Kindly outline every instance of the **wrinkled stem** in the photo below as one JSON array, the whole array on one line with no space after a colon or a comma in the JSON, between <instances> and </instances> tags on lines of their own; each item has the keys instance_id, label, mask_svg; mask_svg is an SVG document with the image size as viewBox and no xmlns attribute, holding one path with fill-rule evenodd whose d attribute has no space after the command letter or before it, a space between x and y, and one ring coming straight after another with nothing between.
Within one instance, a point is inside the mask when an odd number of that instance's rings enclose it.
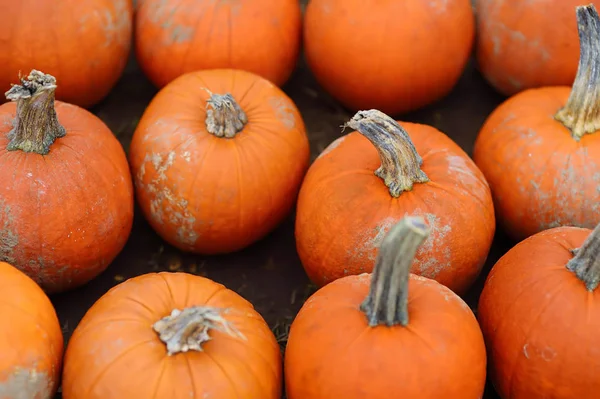
<instances>
[{"instance_id":1,"label":"wrinkled stem","mask_svg":"<svg viewBox=\"0 0 600 399\"><path fill-rule=\"evenodd\" d=\"M600 225L599 223L585 241L581 247L572 251L574 256L567 264L567 269L573 272L585 285L588 291L594 291L600 283Z\"/></svg>"},{"instance_id":2,"label":"wrinkled stem","mask_svg":"<svg viewBox=\"0 0 600 399\"><path fill-rule=\"evenodd\" d=\"M20 150L26 152L32 152L42 155L48 154L51 146L57 138L64 137L66 132L63 126L59 123L54 106L56 85L56 79L52 76L33 69L27 78L21 79L21 85L14 85L5 93L6 99L17 102L17 109L13 129L8 133L9 143L7 147L8 151Z\"/></svg>"},{"instance_id":3,"label":"wrinkled stem","mask_svg":"<svg viewBox=\"0 0 600 399\"><path fill-rule=\"evenodd\" d=\"M196 306L181 310L174 309L171 314L156 322L153 326L154 331L158 334L161 341L166 344L167 352L169 356L179 353L186 352L190 350L203 351L202 344L210 340L209 331L213 330L228 334L228 335L245 339L245 336L228 321L223 318L222 314L224 310L216 308L200 306Z\"/></svg>"},{"instance_id":4,"label":"wrinkled stem","mask_svg":"<svg viewBox=\"0 0 600 399\"><path fill-rule=\"evenodd\" d=\"M377 148L381 161L381 166L375 171L376 175L382 179L393 197L399 197L402 192L412 190L414 183L424 183L429 181L427 175L421 170L422 160L406 131L393 119L379 110L358 111L345 125L357 131L364 136Z\"/></svg>"},{"instance_id":5,"label":"wrinkled stem","mask_svg":"<svg viewBox=\"0 0 600 399\"><path fill-rule=\"evenodd\" d=\"M372 277L369 294L359 309L365 313L370 326L384 325L388 326L399 325L405 326L409 323L408 304L408 287L410 271L416 252L420 246L429 235L429 230L422 217L408 217L404 218L393 227L385 237L380 247Z\"/></svg>"},{"instance_id":6,"label":"wrinkled stem","mask_svg":"<svg viewBox=\"0 0 600 399\"><path fill-rule=\"evenodd\" d=\"M210 97L207 101L206 110L207 108L206 125L208 132L218 137L232 138L244 128L248 121L247 116L235 100L232 95L228 93L223 95L210 93Z\"/></svg>"},{"instance_id":7,"label":"wrinkled stem","mask_svg":"<svg viewBox=\"0 0 600 399\"><path fill-rule=\"evenodd\" d=\"M580 47L580 56L577 74L568 100L566 105L556 113L555 118L571 131L573 138L578 141L585 135L593 133L600 128L600 20L594 5L589 5L576 7Z\"/></svg>"}]
</instances>

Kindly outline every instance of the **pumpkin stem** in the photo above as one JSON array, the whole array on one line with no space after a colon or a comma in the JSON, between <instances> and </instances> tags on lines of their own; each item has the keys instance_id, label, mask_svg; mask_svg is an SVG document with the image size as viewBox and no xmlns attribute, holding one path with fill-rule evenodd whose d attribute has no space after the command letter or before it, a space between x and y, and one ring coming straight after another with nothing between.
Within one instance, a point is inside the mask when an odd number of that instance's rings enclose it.
<instances>
[{"instance_id":1,"label":"pumpkin stem","mask_svg":"<svg viewBox=\"0 0 600 399\"><path fill-rule=\"evenodd\" d=\"M158 334L160 339L166 346L167 352L169 356L179 353L186 352L190 350L203 351L202 344L210 340L209 331L214 330L242 339L246 339L244 335L222 316L223 309L201 306L196 306L183 309L183 310L174 309L171 314L156 322L153 326L154 331Z\"/></svg>"},{"instance_id":2,"label":"pumpkin stem","mask_svg":"<svg viewBox=\"0 0 600 399\"><path fill-rule=\"evenodd\" d=\"M51 146L57 138L66 136L66 129L59 123L54 106L56 85L56 79L52 76L33 69L27 78L20 78L21 84L12 86L5 94L6 98L17 103L16 116L13 129L8 133L9 143L7 147L8 151L20 150L26 152L31 152L43 155L48 154Z\"/></svg>"},{"instance_id":3,"label":"pumpkin stem","mask_svg":"<svg viewBox=\"0 0 600 399\"><path fill-rule=\"evenodd\" d=\"M555 118L571 131L573 138L578 142L584 135L593 133L600 128L600 20L594 5L576 6L576 12L580 46L580 56L578 69L569 98L565 106L556 113Z\"/></svg>"},{"instance_id":4,"label":"pumpkin stem","mask_svg":"<svg viewBox=\"0 0 600 399\"><path fill-rule=\"evenodd\" d=\"M574 256L567 264L567 269L573 272L585 285L588 291L592 292L597 288L600 283L600 225L599 223L585 241L581 247L576 249L572 250Z\"/></svg>"},{"instance_id":5,"label":"pumpkin stem","mask_svg":"<svg viewBox=\"0 0 600 399\"><path fill-rule=\"evenodd\" d=\"M206 125L208 132L218 137L232 138L244 128L248 121L247 116L229 92L223 95L215 94L209 92L211 97L207 100L206 111Z\"/></svg>"},{"instance_id":6,"label":"pumpkin stem","mask_svg":"<svg viewBox=\"0 0 600 399\"><path fill-rule=\"evenodd\" d=\"M402 192L411 190L414 183L425 183L430 180L420 168L423 162L408 134L395 120L379 110L374 109L363 111L359 111L343 126L352 128L364 136L377 148L381 161L381 165L374 174L382 179L393 197L399 197Z\"/></svg>"},{"instance_id":7,"label":"pumpkin stem","mask_svg":"<svg viewBox=\"0 0 600 399\"><path fill-rule=\"evenodd\" d=\"M407 216L390 229L381 244L372 276L369 294L359 308L365 313L370 326L384 325L388 326L399 325L406 326L409 320L408 309L408 287L410 270L417 250L429 234L429 229L421 216Z\"/></svg>"}]
</instances>

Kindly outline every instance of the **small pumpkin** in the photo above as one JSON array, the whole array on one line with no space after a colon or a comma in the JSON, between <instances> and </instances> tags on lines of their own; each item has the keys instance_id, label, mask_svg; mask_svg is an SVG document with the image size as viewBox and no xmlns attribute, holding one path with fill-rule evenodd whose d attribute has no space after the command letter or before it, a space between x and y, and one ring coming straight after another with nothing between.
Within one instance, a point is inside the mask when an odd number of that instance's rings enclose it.
<instances>
[{"instance_id":1,"label":"small pumpkin","mask_svg":"<svg viewBox=\"0 0 600 399\"><path fill-rule=\"evenodd\" d=\"M467 63L473 46L475 33L475 20L470 0L456 0L434 1L410 0L400 1L386 0L367 6L362 0L311 0L307 5L304 20L304 51L307 63L321 86L345 106L355 111L363 109L375 108L389 114L404 113L421 108L446 96L455 86Z\"/></svg>"},{"instance_id":2,"label":"small pumpkin","mask_svg":"<svg viewBox=\"0 0 600 399\"><path fill-rule=\"evenodd\" d=\"M464 151L447 136L430 126L405 122L398 123L377 109L359 112L345 125L357 130L339 138L328 146L310 168L301 187L297 208L295 233L298 253L307 274L314 283L321 286L343 276L371 272L381 239L391 227L407 214L423 215L431 227L431 235L417 254L412 272L438 281L460 294L464 293L476 279L487 257L495 231L495 218L490 190L482 174Z\"/></svg>"},{"instance_id":3,"label":"small pumpkin","mask_svg":"<svg viewBox=\"0 0 600 399\"><path fill-rule=\"evenodd\" d=\"M40 287L31 279L19 270L4 262L0 262L0 310L5 321L0 326L0 341L2 345L0 351L0 398L7 399L31 398L42 399L53 399L59 385L63 351L63 337L60 324L52 304Z\"/></svg>"},{"instance_id":4,"label":"small pumpkin","mask_svg":"<svg viewBox=\"0 0 600 399\"><path fill-rule=\"evenodd\" d=\"M131 47L133 23L133 6L131 0L19 0L0 0L0 36L2 43L0 54L0 92L8 91L16 75L34 68L42 70L56 77L61 84L56 93L57 99L87 108L97 104L108 95L124 71Z\"/></svg>"},{"instance_id":5,"label":"small pumpkin","mask_svg":"<svg viewBox=\"0 0 600 399\"><path fill-rule=\"evenodd\" d=\"M281 350L267 324L250 303L236 293L209 279L184 273L170 273L162 272L143 275L132 278L112 288L89 309L75 330L68 344L64 361L62 389L64 399L183 398L255 399L281 399Z\"/></svg>"},{"instance_id":6,"label":"small pumpkin","mask_svg":"<svg viewBox=\"0 0 600 399\"><path fill-rule=\"evenodd\" d=\"M137 59L143 71L156 86L161 88L180 75L199 70L228 68L245 70L259 75L280 86L287 81L295 67L300 53L302 17L299 0L255 0L233 1L195 0L138 0L135 22L135 46Z\"/></svg>"},{"instance_id":7,"label":"small pumpkin","mask_svg":"<svg viewBox=\"0 0 600 399\"><path fill-rule=\"evenodd\" d=\"M301 182L309 163L309 145L301 115L292 100L276 86L260 76L240 70L206 70L186 74L173 81L157 94L144 113L134 134L129 151L130 162L134 177L138 201L147 219L160 236L171 244L185 251L209 254L232 252L244 248L263 237L280 223L294 205Z\"/></svg>"},{"instance_id":8,"label":"small pumpkin","mask_svg":"<svg viewBox=\"0 0 600 399\"><path fill-rule=\"evenodd\" d=\"M550 228L565 225L593 228L600 220L600 209L598 205L598 193L600 170L600 134L600 101L600 21L594 5L577 7L577 19L580 31L581 45L581 56L577 77L572 87L550 87L526 90L508 99L492 112L481 129L474 145L474 160L490 184L498 217L509 236L519 241L537 232Z\"/></svg>"},{"instance_id":9,"label":"small pumpkin","mask_svg":"<svg viewBox=\"0 0 600 399\"><path fill-rule=\"evenodd\" d=\"M316 399L329 398L362 399L414 398L427 399L478 399L482 397L486 378L486 355L483 337L474 315L462 299L446 287L432 280L409 273L416 251L426 238L429 230L423 217L405 217L389 231L382 243L372 275L365 274L343 277L320 289L307 300L291 325L285 355L285 382L288 399Z\"/></svg>"},{"instance_id":10,"label":"small pumpkin","mask_svg":"<svg viewBox=\"0 0 600 399\"><path fill-rule=\"evenodd\" d=\"M503 399L529 398L578 399L597 399L600 388L598 373L600 365L598 337L600 333L600 310L597 286L600 281L600 225L593 231L583 228L565 226L550 229L534 234L511 249L494 265L485 283L478 305L478 317L489 353L491 381Z\"/></svg>"},{"instance_id":11,"label":"small pumpkin","mask_svg":"<svg viewBox=\"0 0 600 399\"><path fill-rule=\"evenodd\" d=\"M124 247L131 231L133 219L133 188L126 156L121 145L109 129L99 118L81 107L55 100L56 78L33 69L30 74L5 94L13 102L0 104L0 261L6 261L23 271L50 294L78 287L100 274Z\"/></svg>"}]
</instances>

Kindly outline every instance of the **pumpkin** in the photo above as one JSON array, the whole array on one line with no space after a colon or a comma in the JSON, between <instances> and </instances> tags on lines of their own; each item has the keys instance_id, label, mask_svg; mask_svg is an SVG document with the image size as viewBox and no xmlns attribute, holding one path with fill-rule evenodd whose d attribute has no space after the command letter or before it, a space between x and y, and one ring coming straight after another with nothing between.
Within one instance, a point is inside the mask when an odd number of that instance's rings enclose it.
<instances>
[{"instance_id":1,"label":"pumpkin","mask_svg":"<svg viewBox=\"0 0 600 399\"><path fill-rule=\"evenodd\" d=\"M482 333L470 308L451 290L435 281L409 273L416 251L426 238L429 231L424 218L408 216L402 219L387 234L380 248L373 273L343 277L320 289L307 300L291 325L285 355L285 380L288 399L320 399L329 398L362 399L414 398L427 399L478 399L482 397L486 376L486 354Z\"/></svg>"},{"instance_id":2,"label":"pumpkin","mask_svg":"<svg viewBox=\"0 0 600 399\"><path fill-rule=\"evenodd\" d=\"M578 74L572 89L562 86L531 89L516 94L497 107L487 119L480 131L474 146L474 159L490 184L498 217L509 236L518 241L542 230L563 225L568 225L591 228L600 222L600 209L598 205L598 187L600 172L600 135L596 133L600 126L599 109L600 85L600 21L594 5L576 8L581 40L581 56Z\"/></svg>"},{"instance_id":3,"label":"pumpkin","mask_svg":"<svg viewBox=\"0 0 600 399\"><path fill-rule=\"evenodd\" d=\"M0 19L0 36L2 43L0 54L0 92L9 91L15 75L35 68L42 70L56 77L60 85L56 92L57 99L87 108L96 104L106 97L122 74L126 65L132 42L133 7L131 0L58 0L0 0L0 8L2 12Z\"/></svg>"},{"instance_id":4,"label":"pumpkin","mask_svg":"<svg viewBox=\"0 0 600 399\"><path fill-rule=\"evenodd\" d=\"M161 88L180 75L198 70L213 69L240 69L255 73L280 86L287 81L295 67L300 52L302 15L298 0L256 0L234 1L194 0L144 0L136 5L135 47L137 59L143 71L156 86Z\"/></svg>"},{"instance_id":5,"label":"pumpkin","mask_svg":"<svg viewBox=\"0 0 600 399\"><path fill-rule=\"evenodd\" d=\"M281 351L273 334L263 319L250 303L234 292L209 279L184 273L148 273L132 278L112 288L89 309L73 333L65 353L62 389L64 399L185 398L256 399L281 399Z\"/></svg>"},{"instance_id":6,"label":"pumpkin","mask_svg":"<svg viewBox=\"0 0 600 399\"><path fill-rule=\"evenodd\" d=\"M363 109L376 108L389 114L403 113L418 109L441 99L453 89L467 64L473 45L475 33L475 21L470 0L423 1L419 0L396 1L392 0L378 1L377 5L367 6L360 0L311 0L306 7L304 22L304 50L307 63L321 86L346 107L355 111Z\"/></svg>"},{"instance_id":7,"label":"pumpkin","mask_svg":"<svg viewBox=\"0 0 600 399\"><path fill-rule=\"evenodd\" d=\"M598 337L600 333L600 310L597 286L600 281L600 225L593 230L569 226L549 229L532 235L508 251L493 267L485 283L478 305L478 316L489 353L491 381L503 399L527 398L580 399L597 398L600 387L598 372L600 365Z\"/></svg>"},{"instance_id":8,"label":"pumpkin","mask_svg":"<svg viewBox=\"0 0 600 399\"><path fill-rule=\"evenodd\" d=\"M321 286L343 276L371 272L379 244L388 230L408 213L426 217L431 229L429 238L417 253L412 272L438 281L460 294L464 293L478 276L489 252L495 230L495 218L490 190L482 174L464 151L448 137L431 126L404 122L400 124L378 110L358 111L346 125L357 130L339 138L329 145L311 166L303 182L298 199L295 233L298 253L307 274L316 285Z\"/></svg>"},{"instance_id":9,"label":"pumpkin","mask_svg":"<svg viewBox=\"0 0 600 399\"><path fill-rule=\"evenodd\" d=\"M119 142L104 123L93 114L77 106L55 100L56 78L33 69L30 74L7 92L6 96L11 102L0 105L0 261L6 261L23 271L50 294L78 287L100 274L124 247L131 230L133 219L133 188L126 156Z\"/></svg>"},{"instance_id":10,"label":"pumpkin","mask_svg":"<svg viewBox=\"0 0 600 399\"><path fill-rule=\"evenodd\" d=\"M309 146L303 121L294 103L279 88L260 76L242 70L206 70L186 74L173 81L157 94L144 113L134 134L129 151L130 163L133 172L138 201L146 218L161 237L171 244L185 251L209 254L232 252L243 248L260 239L278 225L294 205L301 182L309 163Z\"/></svg>"},{"instance_id":11,"label":"pumpkin","mask_svg":"<svg viewBox=\"0 0 600 399\"><path fill-rule=\"evenodd\" d=\"M0 325L0 342L3 342L0 353L0 398L7 399L32 398L41 399L53 399L59 384L63 350L63 338L60 324L52 304L41 288L31 279L14 267L4 262L0 262L0 308L5 322Z\"/></svg>"},{"instance_id":12,"label":"pumpkin","mask_svg":"<svg viewBox=\"0 0 600 399\"><path fill-rule=\"evenodd\" d=\"M478 66L485 79L498 91L507 96L511 96L521 91L533 88L568 85L572 84L577 72L579 50L577 39L577 25L572 13L576 6L589 3L600 4L597 0L546 0L526 1L476 0L477 36L475 50Z\"/></svg>"}]
</instances>

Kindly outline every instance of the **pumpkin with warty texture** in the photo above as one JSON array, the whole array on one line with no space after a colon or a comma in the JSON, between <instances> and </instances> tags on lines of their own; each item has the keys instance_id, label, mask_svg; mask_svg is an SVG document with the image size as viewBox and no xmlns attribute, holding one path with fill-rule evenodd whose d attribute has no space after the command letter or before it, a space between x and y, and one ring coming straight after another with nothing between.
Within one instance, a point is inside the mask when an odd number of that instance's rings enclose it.
<instances>
[{"instance_id":1,"label":"pumpkin with warty texture","mask_svg":"<svg viewBox=\"0 0 600 399\"><path fill-rule=\"evenodd\" d=\"M199 0L145 0L138 3L136 13L135 39L137 59L143 71L156 86L161 88L182 74L199 70L216 69L241 69L257 74L280 86L287 81L295 67L300 53L302 18L300 3L296 0L241 0L229 1Z\"/></svg>"},{"instance_id":2,"label":"pumpkin with warty texture","mask_svg":"<svg viewBox=\"0 0 600 399\"><path fill-rule=\"evenodd\" d=\"M600 388L598 373L600 366L598 335L600 337L600 299L598 287L600 280L600 225L593 230L568 226L553 228L533 235L518 244L506 253L493 267L485 283L478 305L478 317L488 349L491 379L500 396L505 399L551 398L556 399L596 399Z\"/></svg>"},{"instance_id":3,"label":"pumpkin with warty texture","mask_svg":"<svg viewBox=\"0 0 600 399\"><path fill-rule=\"evenodd\" d=\"M409 273L415 253L430 232L422 217L405 217L389 231L382 243L372 275L365 274L343 277L321 288L307 300L291 325L285 355L284 375L288 399L328 399L332 398L361 399L417 398L422 399L478 399L482 397L486 378L486 353L482 334L475 317L464 301L449 289L435 281Z\"/></svg>"},{"instance_id":4,"label":"pumpkin with warty texture","mask_svg":"<svg viewBox=\"0 0 600 399\"><path fill-rule=\"evenodd\" d=\"M577 19L580 31L581 55L577 77L572 87L547 87L523 91L507 100L492 112L481 129L474 146L474 160L485 176L490 185L498 217L509 236L519 241L535 233L550 228L565 225L593 228L600 220L598 193L600 189L600 73L600 22L596 9L592 5L577 8Z\"/></svg>"},{"instance_id":5,"label":"pumpkin with warty texture","mask_svg":"<svg viewBox=\"0 0 600 399\"><path fill-rule=\"evenodd\" d=\"M315 284L321 286L343 276L371 272L379 244L389 228L407 214L423 215L432 229L429 238L417 253L412 272L438 281L461 295L468 289L478 276L489 252L495 230L495 218L490 190L482 174L464 151L447 136L430 126L405 122L398 123L378 110L359 111L346 125L356 131L339 138L328 146L311 166L301 187L297 208L295 235L298 253L308 275Z\"/></svg>"},{"instance_id":6,"label":"pumpkin with warty texture","mask_svg":"<svg viewBox=\"0 0 600 399\"><path fill-rule=\"evenodd\" d=\"M5 321L0 326L0 342L2 342L0 350L0 399L19 399L24 398L53 399L59 385L63 351L63 336L58 318L51 302L41 288L30 278L14 267L4 262L0 262L0 310Z\"/></svg>"},{"instance_id":7,"label":"pumpkin with warty texture","mask_svg":"<svg viewBox=\"0 0 600 399\"><path fill-rule=\"evenodd\" d=\"M133 6L131 0L18 0L0 0L0 39L2 46L0 53L0 92L8 91L16 75L35 68L55 76L60 84L56 91L56 98L62 101L88 108L98 103L108 95L124 71L131 50L133 23Z\"/></svg>"},{"instance_id":8,"label":"pumpkin with warty texture","mask_svg":"<svg viewBox=\"0 0 600 399\"><path fill-rule=\"evenodd\" d=\"M282 370L280 347L265 321L249 302L236 293L209 279L184 273L169 273L163 272L143 275L132 278L112 288L89 309L75 330L68 344L64 361L62 389L64 399L167 398L171 399L204 398L235 399L281 399Z\"/></svg>"},{"instance_id":9,"label":"pumpkin with warty texture","mask_svg":"<svg viewBox=\"0 0 600 399\"><path fill-rule=\"evenodd\" d=\"M134 134L129 151L130 163L133 172L138 201L147 219L161 237L181 250L207 254L232 252L244 248L263 237L278 225L294 205L301 182L309 163L309 146L302 117L291 99L275 85L260 76L240 70L206 70L183 75L169 84L158 93L147 108Z\"/></svg>"},{"instance_id":10,"label":"pumpkin with warty texture","mask_svg":"<svg viewBox=\"0 0 600 399\"><path fill-rule=\"evenodd\" d=\"M56 78L34 69L19 85L14 85L5 95L11 102L0 105L0 261L6 261L23 271L34 280L49 294L78 287L99 275L112 261L123 248L131 231L133 220L133 188L126 156L121 145L106 125L97 117L83 108L55 100Z\"/></svg>"}]
</instances>

